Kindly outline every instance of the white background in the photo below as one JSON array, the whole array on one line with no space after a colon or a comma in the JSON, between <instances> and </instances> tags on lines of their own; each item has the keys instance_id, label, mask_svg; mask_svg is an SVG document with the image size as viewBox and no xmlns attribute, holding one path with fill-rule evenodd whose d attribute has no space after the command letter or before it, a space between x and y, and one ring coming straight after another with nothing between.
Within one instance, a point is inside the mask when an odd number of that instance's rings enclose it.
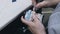
<instances>
[{"instance_id":1,"label":"white background","mask_svg":"<svg viewBox=\"0 0 60 34\"><path fill-rule=\"evenodd\" d=\"M9 24L9 20L10 21L20 13L25 9L32 4L31 1L32 0L16 0L16 2L12 2L12 0L0 0L0 29L6 25L8 22Z\"/></svg>"}]
</instances>

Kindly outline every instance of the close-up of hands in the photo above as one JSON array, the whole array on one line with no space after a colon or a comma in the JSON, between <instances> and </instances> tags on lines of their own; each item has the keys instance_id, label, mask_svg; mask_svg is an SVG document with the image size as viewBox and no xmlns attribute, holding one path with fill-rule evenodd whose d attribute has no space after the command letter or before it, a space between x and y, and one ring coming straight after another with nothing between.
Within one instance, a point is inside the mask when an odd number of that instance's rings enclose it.
<instances>
[{"instance_id":1,"label":"close-up of hands","mask_svg":"<svg viewBox=\"0 0 60 34\"><path fill-rule=\"evenodd\" d=\"M0 0L0 34L60 34L60 0Z\"/></svg>"},{"instance_id":2,"label":"close-up of hands","mask_svg":"<svg viewBox=\"0 0 60 34\"><path fill-rule=\"evenodd\" d=\"M45 31L45 29L42 23L38 18L37 15L39 14L34 14L32 17L31 21L28 21L23 18L23 15L21 18L22 22L27 25L30 31L34 34L46 34Z\"/></svg>"},{"instance_id":3,"label":"close-up of hands","mask_svg":"<svg viewBox=\"0 0 60 34\"><path fill-rule=\"evenodd\" d=\"M35 13L36 14L32 14L34 15L32 16L30 21L24 19L23 16L21 18L22 22L27 25L30 31L34 34L46 34L45 28L41 21L41 19L40 21L38 17L39 15ZM58 4L60 1L60 0L45 0L41 2L37 3L36 4L36 0L32 0L32 3L34 7L39 8L52 6Z\"/></svg>"}]
</instances>

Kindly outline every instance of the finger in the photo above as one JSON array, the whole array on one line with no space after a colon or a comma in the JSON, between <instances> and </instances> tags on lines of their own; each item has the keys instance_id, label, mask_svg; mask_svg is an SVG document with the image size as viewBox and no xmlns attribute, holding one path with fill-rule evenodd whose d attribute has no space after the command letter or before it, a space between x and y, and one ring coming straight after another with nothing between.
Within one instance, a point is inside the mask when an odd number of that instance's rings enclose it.
<instances>
[{"instance_id":1,"label":"finger","mask_svg":"<svg viewBox=\"0 0 60 34\"><path fill-rule=\"evenodd\" d=\"M34 7L36 4L36 0L32 0L32 3Z\"/></svg>"},{"instance_id":2,"label":"finger","mask_svg":"<svg viewBox=\"0 0 60 34\"><path fill-rule=\"evenodd\" d=\"M39 20L41 19L39 19L41 14L37 13L39 14L36 14L36 16Z\"/></svg>"},{"instance_id":3,"label":"finger","mask_svg":"<svg viewBox=\"0 0 60 34\"><path fill-rule=\"evenodd\" d=\"M30 21L25 20L22 15L21 20L22 22L29 26L33 23Z\"/></svg>"},{"instance_id":4,"label":"finger","mask_svg":"<svg viewBox=\"0 0 60 34\"><path fill-rule=\"evenodd\" d=\"M37 17L35 16L37 15L33 15L33 18L34 22L38 22L39 21Z\"/></svg>"},{"instance_id":5,"label":"finger","mask_svg":"<svg viewBox=\"0 0 60 34\"><path fill-rule=\"evenodd\" d=\"M47 1L43 1L39 3L36 5L36 8L41 8L46 6L47 5Z\"/></svg>"}]
</instances>

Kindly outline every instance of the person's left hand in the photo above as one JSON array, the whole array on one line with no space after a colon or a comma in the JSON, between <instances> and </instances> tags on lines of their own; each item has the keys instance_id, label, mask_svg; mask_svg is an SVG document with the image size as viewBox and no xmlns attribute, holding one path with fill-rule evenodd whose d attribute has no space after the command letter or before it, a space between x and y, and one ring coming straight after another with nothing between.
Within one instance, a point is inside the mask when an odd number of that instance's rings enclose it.
<instances>
[{"instance_id":1,"label":"person's left hand","mask_svg":"<svg viewBox=\"0 0 60 34\"><path fill-rule=\"evenodd\" d=\"M22 22L26 24L26 26L27 24L30 30L33 34L46 34L45 29L43 25L40 21L37 16L37 14L36 14L34 15L33 15L32 19L34 20L32 21L28 21L23 18L23 15L21 18Z\"/></svg>"}]
</instances>

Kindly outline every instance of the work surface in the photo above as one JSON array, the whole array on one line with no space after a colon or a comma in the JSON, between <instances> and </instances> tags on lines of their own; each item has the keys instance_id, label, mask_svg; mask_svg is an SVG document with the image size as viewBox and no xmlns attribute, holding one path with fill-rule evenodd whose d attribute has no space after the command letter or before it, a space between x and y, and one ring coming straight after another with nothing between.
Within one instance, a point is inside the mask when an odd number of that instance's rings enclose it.
<instances>
[{"instance_id":1,"label":"work surface","mask_svg":"<svg viewBox=\"0 0 60 34\"><path fill-rule=\"evenodd\" d=\"M9 0L0 0L0 29L4 27L8 24L18 15L24 10L31 5L32 5L31 0L15 0L17 1ZM12 3L12 1L13 1L13 2Z\"/></svg>"}]
</instances>

